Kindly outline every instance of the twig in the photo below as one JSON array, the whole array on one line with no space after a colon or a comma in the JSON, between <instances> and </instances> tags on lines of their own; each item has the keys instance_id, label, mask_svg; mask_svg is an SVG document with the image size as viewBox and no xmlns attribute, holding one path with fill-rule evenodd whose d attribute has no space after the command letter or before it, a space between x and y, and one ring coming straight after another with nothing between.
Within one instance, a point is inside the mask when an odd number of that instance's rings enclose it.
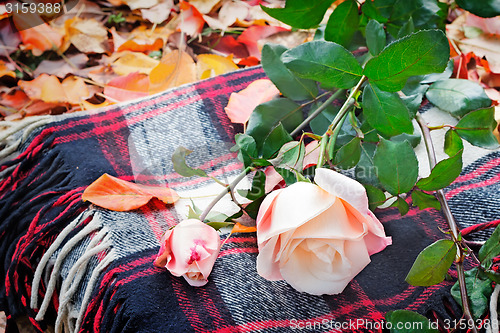
<instances>
[{"instance_id":1,"label":"twig","mask_svg":"<svg viewBox=\"0 0 500 333\"><path fill-rule=\"evenodd\" d=\"M233 192L234 188L248 173L255 169L252 167L247 167L244 171L233 180L230 184L226 186L224 190L215 198L212 201L205 209L200 216L199 220L203 221L211 210L217 203L219 201L229 192Z\"/></svg>"},{"instance_id":2,"label":"twig","mask_svg":"<svg viewBox=\"0 0 500 333\"><path fill-rule=\"evenodd\" d=\"M293 137L296 135L315 118L326 109L326 107L330 104L341 95L344 91L343 89L340 89L333 94L319 107L289 134ZM320 98L325 95L324 94L322 95L317 97L316 99ZM304 106L306 105L305 103Z\"/></svg>"},{"instance_id":3,"label":"twig","mask_svg":"<svg viewBox=\"0 0 500 333\"><path fill-rule=\"evenodd\" d=\"M464 256L464 252L462 247L458 245L460 239L459 234L460 233L450 208L444 194L444 191L441 189L436 191L443 212L451 233L453 240L457 246L459 253L457 261L455 262L457 269L457 273L464 315L468 323L470 322L474 323L470 308L465 280L463 264ZM431 170L436 164L436 157L429 129L421 115L417 113L416 118L418 124L421 130L424 140ZM477 329L473 323L471 329L473 333L477 333Z\"/></svg>"}]
</instances>

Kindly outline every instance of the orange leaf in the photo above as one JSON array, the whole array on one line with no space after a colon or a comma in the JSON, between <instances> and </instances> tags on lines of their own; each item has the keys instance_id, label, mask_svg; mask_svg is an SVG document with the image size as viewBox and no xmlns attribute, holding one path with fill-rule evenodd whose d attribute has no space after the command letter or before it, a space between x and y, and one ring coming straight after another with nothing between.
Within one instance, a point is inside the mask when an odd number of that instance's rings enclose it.
<instances>
[{"instance_id":1,"label":"orange leaf","mask_svg":"<svg viewBox=\"0 0 500 333\"><path fill-rule=\"evenodd\" d=\"M167 204L171 204L177 201L179 197L176 192L166 187L142 185L130 182L111 176L107 174L104 174L86 188L82 196L82 201L89 201L96 205L110 210L119 211L127 211L136 209L148 203L154 197L162 201Z\"/></svg>"},{"instance_id":2,"label":"orange leaf","mask_svg":"<svg viewBox=\"0 0 500 333\"><path fill-rule=\"evenodd\" d=\"M162 49L163 45L163 43L162 39L158 38L151 44L141 44L135 41L131 40L129 40L125 42L119 46L117 51L119 52L123 51L128 50L136 52L141 52L145 53L149 51L156 51Z\"/></svg>"},{"instance_id":3,"label":"orange leaf","mask_svg":"<svg viewBox=\"0 0 500 333\"><path fill-rule=\"evenodd\" d=\"M225 107L225 111L229 118L234 123L240 123L245 124L248 120L255 107L262 103L269 101L279 96L279 91L271 81L267 79L260 79L253 82L240 92L231 94L227 106Z\"/></svg>"},{"instance_id":4,"label":"orange leaf","mask_svg":"<svg viewBox=\"0 0 500 333\"><path fill-rule=\"evenodd\" d=\"M185 1L180 1L181 18L180 23L177 27L178 30L183 32L190 36L194 36L202 32L205 21L202 14L197 10L195 6Z\"/></svg>"},{"instance_id":5,"label":"orange leaf","mask_svg":"<svg viewBox=\"0 0 500 333\"><path fill-rule=\"evenodd\" d=\"M261 53L260 48L257 42L262 39L282 31L290 31L287 29L282 27L276 26L252 26L245 30L237 39L237 41L244 44L248 50L250 56L253 56L260 60L261 58Z\"/></svg>"},{"instance_id":6,"label":"orange leaf","mask_svg":"<svg viewBox=\"0 0 500 333\"><path fill-rule=\"evenodd\" d=\"M251 227L245 226L237 222L232 229L231 234L234 233L238 232L241 233L247 233L256 232L256 227Z\"/></svg>"},{"instance_id":7,"label":"orange leaf","mask_svg":"<svg viewBox=\"0 0 500 333\"><path fill-rule=\"evenodd\" d=\"M61 83L57 77L53 75L43 74L31 81L19 81L18 84L31 99L36 100L41 100L48 103L63 103L78 104L82 101L90 97L90 93L82 78L71 76L67 78Z\"/></svg>"},{"instance_id":8,"label":"orange leaf","mask_svg":"<svg viewBox=\"0 0 500 333\"><path fill-rule=\"evenodd\" d=\"M134 99L144 97L149 95L149 79L147 75L136 72L135 73L131 73L126 76L119 77L111 80L107 84L104 89L104 95L113 99L120 102Z\"/></svg>"},{"instance_id":9,"label":"orange leaf","mask_svg":"<svg viewBox=\"0 0 500 333\"><path fill-rule=\"evenodd\" d=\"M185 52L179 53L178 49L166 54L156 68L153 68L149 76L150 80L150 93L155 93L163 91L167 89L196 81L196 66L192 58Z\"/></svg>"},{"instance_id":10,"label":"orange leaf","mask_svg":"<svg viewBox=\"0 0 500 333\"><path fill-rule=\"evenodd\" d=\"M41 55L43 52L61 47L63 36L44 22L36 15L28 13L29 14L14 15L13 20L19 32L22 42L28 50L32 50L33 54L37 56ZM40 21L38 25L35 25L34 22L37 22Z\"/></svg>"},{"instance_id":11,"label":"orange leaf","mask_svg":"<svg viewBox=\"0 0 500 333\"><path fill-rule=\"evenodd\" d=\"M18 88L14 88L8 92L4 92L0 93L0 104L5 106L8 107L18 110L25 106L30 100L28 96L23 91Z\"/></svg>"},{"instance_id":12,"label":"orange leaf","mask_svg":"<svg viewBox=\"0 0 500 333\"><path fill-rule=\"evenodd\" d=\"M13 71L9 70L9 69L4 61L0 60L0 77L5 76L10 76L14 78L16 77L16 75Z\"/></svg>"}]
</instances>

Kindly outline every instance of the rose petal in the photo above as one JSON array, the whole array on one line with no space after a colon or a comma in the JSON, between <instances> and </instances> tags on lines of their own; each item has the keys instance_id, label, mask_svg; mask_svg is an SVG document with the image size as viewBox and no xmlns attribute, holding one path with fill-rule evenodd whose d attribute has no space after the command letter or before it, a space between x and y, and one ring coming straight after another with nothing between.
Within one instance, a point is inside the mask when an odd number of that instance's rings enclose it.
<instances>
[{"instance_id":1,"label":"rose petal","mask_svg":"<svg viewBox=\"0 0 500 333\"><path fill-rule=\"evenodd\" d=\"M289 230L295 229L320 214L331 206L334 202L336 198L312 183L298 182L279 192L279 200L274 200L270 216L266 214L273 223L264 223L257 218L257 233L258 241L262 242L274 236ZM259 231L259 225L261 226Z\"/></svg>"},{"instance_id":2,"label":"rose petal","mask_svg":"<svg viewBox=\"0 0 500 333\"><path fill-rule=\"evenodd\" d=\"M297 248L287 262L281 269L281 274L288 283L298 291L305 292L315 295L330 294L337 294L342 292L355 275L357 275L370 261L366 248L363 241L350 241L344 243L344 253L340 262L342 267L347 268L348 272L344 271L340 274L329 274L333 270L329 266L312 253L302 248L301 251ZM334 264L338 265L338 261Z\"/></svg>"},{"instance_id":3,"label":"rose petal","mask_svg":"<svg viewBox=\"0 0 500 333\"><path fill-rule=\"evenodd\" d=\"M316 184L331 194L340 198L347 202L360 212L366 215L369 210L368 207L368 199L364 187L357 181L332 170L323 168L318 168L316 171L314 180Z\"/></svg>"},{"instance_id":4,"label":"rose petal","mask_svg":"<svg viewBox=\"0 0 500 333\"><path fill-rule=\"evenodd\" d=\"M273 237L266 242L262 244L259 243L259 253L257 257L257 270L258 274L268 280L273 281L282 280L283 278L281 274L279 269L279 265L276 261L277 243L278 237Z\"/></svg>"}]
</instances>

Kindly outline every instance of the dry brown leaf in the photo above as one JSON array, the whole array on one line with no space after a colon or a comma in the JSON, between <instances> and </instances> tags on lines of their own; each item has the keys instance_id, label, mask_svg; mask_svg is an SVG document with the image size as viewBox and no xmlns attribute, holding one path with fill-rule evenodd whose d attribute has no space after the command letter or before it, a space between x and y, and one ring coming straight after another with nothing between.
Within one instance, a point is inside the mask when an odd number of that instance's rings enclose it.
<instances>
[{"instance_id":1,"label":"dry brown leaf","mask_svg":"<svg viewBox=\"0 0 500 333\"><path fill-rule=\"evenodd\" d=\"M109 59L117 59L111 63L114 71L118 74L122 76L127 75L131 73L137 72L145 74L150 74L153 68L157 67L160 62L148 56L143 53L139 52L123 51L125 52L116 53Z\"/></svg>"},{"instance_id":2,"label":"dry brown leaf","mask_svg":"<svg viewBox=\"0 0 500 333\"><path fill-rule=\"evenodd\" d=\"M171 11L174 7L173 0L164 0L156 5L148 9L141 9L141 13L143 18L153 23L160 24L167 20L169 18Z\"/></svg>"},{"instance_id":3,"label":"dry brown leaf","mask_svg":"<svg viewBox=\"0 0 500 333\"><path fill-rule=\"evenodd\" d=\"M123 4L127 5L131 10L139 9L144 8L150 8L158 4L160 0L107 0L114 6L119 6Z\"/></svg>"},{"instance_id":4,"label":"dry brown leaf","mask_svg":"<svg viewBox=\"0 0 500 333\"><path fill-rule=\"evenodd\" d=\"M94 19L83 19L76 17L65 22L66 35L67 41L75 46L80 52L87 53L106 53L108 48L107 45L108 38L106 29L101 22Z\"/></svg>"},{"instance_id":5,"label":"dry brown leaf","mask_svg":"<svg viewBox=\"0 0 500 333\"><path fill-rule=\"evenodd\" d=\"M163 91L167 89L196 81L196 66L192 58L185 52L179 52L177 49L164 56L160 63L150 72L150 93L155 93Z\"/></svg>"},{"instance_id":6,"label":"dry brown leaf","mask_svg":"<svg viewBox=\"0 0 500 333\"><path fill-rule=\"evenodd\" d=\"M232 56L227 57L223 57L218 55L210 54L202 54L198 56L196 65L197 69L197 74L198 80L204 79L230 72L240 68L232 61Z\"/></svg>"},{"instance_id":7,"label":"dry brown leaf","mask_svg":"<svg viewBox=\"0 0 500 333\"><path fill-rule=\"evenodd\" d=\"M58 60L54 61L48 60L43 60L38 66L34 72L34 76L38 76L43 73L51 75L55 75L63 79L66 75L71 73L76 74L76 72L84 68L89 59L86 54L81 53L69 56L65 59Z\"/></svg>"},{"instance_id":8,"label":"dry brown leaf","mask_svg":"<svg viewBox=\"0 0 500 333\"><path fill-rule=\"evenodd\" d=\"M190 3L194 6L195 6L198 11L202 14L207 14L211 12L213 8L221 2L221 0L189 0Z\"/></svg>"}]
</instances>

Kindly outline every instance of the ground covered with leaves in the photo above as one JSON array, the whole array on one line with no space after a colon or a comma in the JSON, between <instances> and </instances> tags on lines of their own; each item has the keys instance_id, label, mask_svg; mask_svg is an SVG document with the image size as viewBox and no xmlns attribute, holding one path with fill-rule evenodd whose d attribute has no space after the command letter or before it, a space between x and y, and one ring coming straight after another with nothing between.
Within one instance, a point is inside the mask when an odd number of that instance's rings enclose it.
<instances>
[{"instance_id":1,"label":"ground covered with leaves","mask_svg":"<svg viewBox=\"0 0 500 333\"><path fill-rule=\"evenodd\" d=\"M170 88L260 63L262 45L269 42L292 47L314 38L314 29L293 29L268 15L261 7L283 7L285 1L270 1L195 0L187 1L159 0L109 0L93 1L75 1L67 13L55 18L45 17L30 13L18 15L12 13L6 5L0 5L0 120L14 120L33 115L54 114L94 109L115 103L147 96ZM448 24L446 28L455 62L454 77L480 82L492 100L500 101L500 95L496 89L500 87L500 49L499 45L500 25L498 18L482 18L452 6L440 18ZM333 2L330 12L343 1ZM361 52L367 46L357 45ZM364 7L361 0L359 10Z\"/></svg>"}]
</instances>

